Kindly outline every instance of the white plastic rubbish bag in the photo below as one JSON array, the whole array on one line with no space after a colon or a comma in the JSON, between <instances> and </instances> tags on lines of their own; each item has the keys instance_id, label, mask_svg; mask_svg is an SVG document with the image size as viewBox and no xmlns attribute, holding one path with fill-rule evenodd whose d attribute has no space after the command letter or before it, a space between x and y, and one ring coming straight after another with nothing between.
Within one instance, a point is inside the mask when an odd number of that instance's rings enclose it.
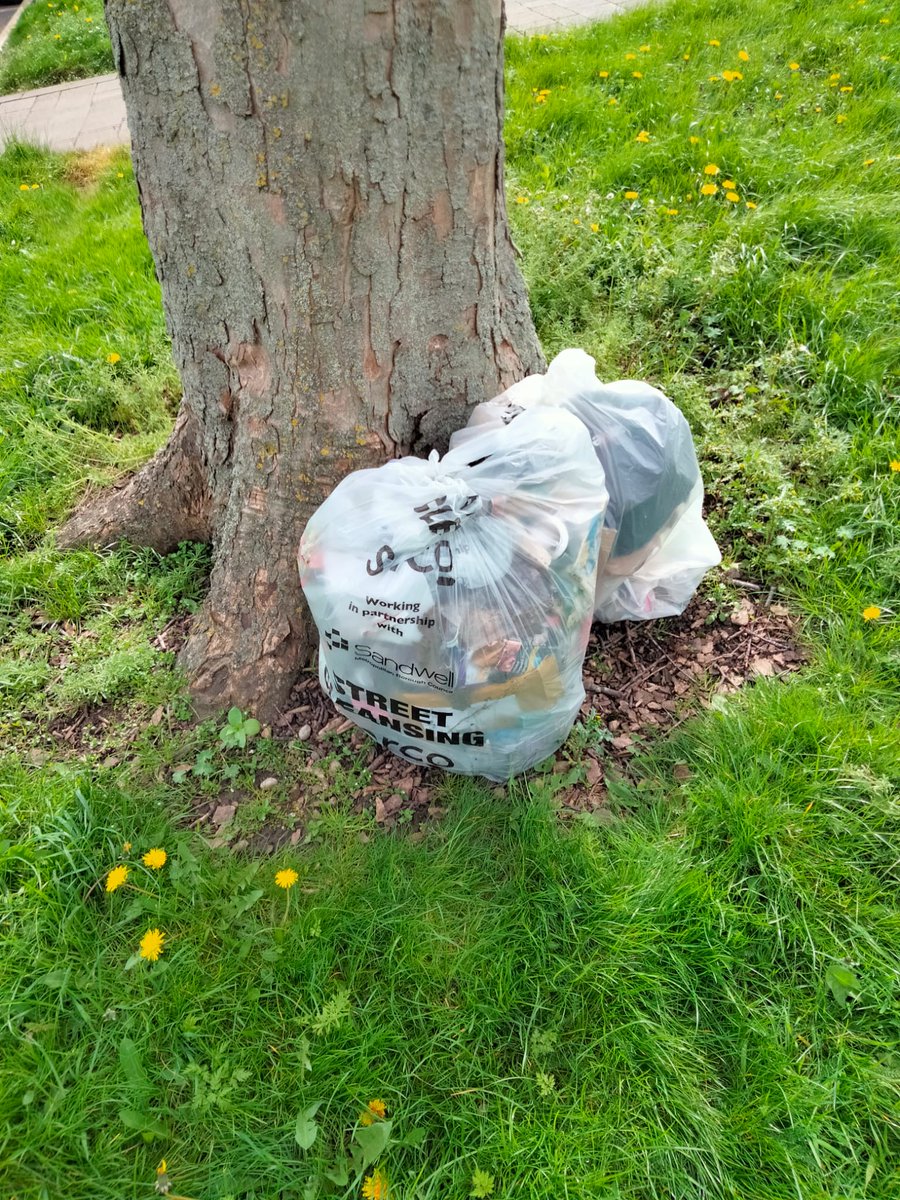
<instances>
[{"instance_id":1,"label":"white plastic rubbish bag","mask_svg":"<svg viewBox=\"0 0 900 1200\"><path fill-rule=\"evenodd\" d=\"M523 414L513 425L485 431L443 457L405 458L347 476L312 516L300 541L300 580L320 634L320 682L337 707L383 746L410 762L503 781L550 755L565 740L583 702L582 665L590 628L601 531L608 497L603 472L583 423L566 413L550 410Z\"/></svg>"},{"instance_id":2,"label":"white plastic rubbish bag","mask_svg":"<svg viewBox=\"0 0 900 1200\"><path fill-rule=\"evenodd\" d=\"M605 473L610 498L604 525L594 613L600 621L641 620L679 614L686 606L707 570L721 561L721 555L702 517L703 485L690 429L680 410L659 391L646 383L626 380L602 385L596 378L594 360L581 350L569 349L556 356L545 375L529 376L495 399L475 407L468 426L453 435L451 449L460 448L487 429L511 425L525 411L567 410L585 423Z\"/></svg>"}]
</instances>

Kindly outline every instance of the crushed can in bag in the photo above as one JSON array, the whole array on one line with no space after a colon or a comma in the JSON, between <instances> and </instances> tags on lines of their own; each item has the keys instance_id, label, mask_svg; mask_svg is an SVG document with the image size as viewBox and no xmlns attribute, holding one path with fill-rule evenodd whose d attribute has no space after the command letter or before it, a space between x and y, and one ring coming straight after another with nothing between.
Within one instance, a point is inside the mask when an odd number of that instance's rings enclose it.
<instances>
[{"instance_id":1,"label":"crushed can in bag","mask_svg":"<svg viewBox=\"0 0 900 1200\"><path fill-rule=\"evenodd\" d=\"M596 378L594 360L581 350L569 349L557 355L544 375L529 376L494 399L475 407L468 425L453 435L451 449L459 448L488 429L512 424L523 412L558 408L572 413L584 422L604 470L609 493L597 580L595 614L600 621L643 620L682 613L707 570L721 562L721 554L702 516L703 484L690 429L681 411L661 391L642 381L625 380L602 385Z\"/></svg>"},{"instance_id":2,"label":"crushed can in bag","mask_svg":"<svg viewBox=\"0 0 900 1200\"><path fill-rule=\"evenodd\" d=\"M584 424L568 413L549 409L525 413L512 425L486 429L440 459L435 451L428 460L407 457L346 476L314 514L303 533L299 554L301 583L320 634L319 681L337 708L384 747L409 762L503 781L549 756L566 738L583 702L582 666L591 623L600 541L608 498L603 471Z\"/></svg>"}]
</instances>

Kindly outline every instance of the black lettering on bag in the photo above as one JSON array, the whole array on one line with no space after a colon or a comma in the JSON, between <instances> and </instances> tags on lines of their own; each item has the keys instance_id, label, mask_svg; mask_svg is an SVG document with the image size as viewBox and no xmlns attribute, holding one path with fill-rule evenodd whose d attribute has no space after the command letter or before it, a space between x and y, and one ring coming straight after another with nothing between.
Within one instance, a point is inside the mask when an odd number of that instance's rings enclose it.
<instances>
[{"instance_id":1,"label":"black lettering on bag","mask_svg":"<svg viewBox=\"0 0 900 1200\"><path fill-rule=\"evenodd\" d=\"M367 572L370 576L375 576L383 572L386 568L387 563L392 562L395 557L394 553L390 545L384 544L376 553L375 560L376 564L374 569L370 560L367 560L366 568Z\"/></svg>"}]
</instances>

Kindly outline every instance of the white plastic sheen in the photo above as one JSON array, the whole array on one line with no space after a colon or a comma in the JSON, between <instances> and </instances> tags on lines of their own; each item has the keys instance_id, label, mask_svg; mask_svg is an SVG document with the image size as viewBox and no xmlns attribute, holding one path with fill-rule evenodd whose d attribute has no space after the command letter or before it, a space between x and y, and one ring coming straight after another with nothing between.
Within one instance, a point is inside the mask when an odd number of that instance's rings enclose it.
<instances>
[{"instance_id":1,"label":"white plastic sheen","mask_svg":"<svg viewBox=\"0 0 900 1200\"><path fill-rule=\"evenodd\" d=\"M527 377L496 398L475 408L467 426L452 436L451 450L462 448L487 429L512 428L524 412L568 411L585 424L604 470L609 493L596 587L595 616L601 621L644 620L682 613L707 570L721 562L721 554L702 517L703 485L690 429L682 413L662 392L643 382L626 380L603 384L596 379L594 360L582 350L567 349L555 358L545 374Z\"/></svg>"},{"instance_id":2,"label":"white plastic sheen","mask_svg":"<svg viewBox=\"0 0 900 1200\"><path fill-rule=\"evenodd\" d=\"M513 424L475 432L442 458L404 458L346 476L314 514L303 533L299 554L300 580L320 634L320 682L341 713L375 737L380 745L410 762L503 781L549 756L565 740L583 702L582 667L591 623L598 557L608 497L603 471L583 423L567 412L544 410L523 413Z\"/></svg>"}]
</instances>

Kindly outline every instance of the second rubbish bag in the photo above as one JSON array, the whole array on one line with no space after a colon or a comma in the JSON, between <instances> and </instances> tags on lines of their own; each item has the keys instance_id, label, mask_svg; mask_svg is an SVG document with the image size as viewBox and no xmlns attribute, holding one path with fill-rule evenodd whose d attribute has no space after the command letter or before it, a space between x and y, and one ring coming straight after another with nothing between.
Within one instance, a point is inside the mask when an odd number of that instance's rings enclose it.
<instances>
[{"instance_id":1,"label":"second rubbish bag","mask_svg":"<svg viewBox=\"0 0 900 1200\"><path fill-rule=\"evenodd\" d=\"M569 349L557 355L544 375L529 376L494 399L476 407L467 426L452 436L451 449L459 449L488 429L509 426L525 412L567 411L578 417L586 427L604 471L610 498L605 517L596 589L595 616L602 622L651 619L682 613L707 570L721 562L721 554L702 517L703 485L690 428L680 410L661 392L644 382L628 380L604 384L596 379L594 360L581 350Z\"/></svg>"},{"instance_id":2,"label":"second rubbish bag","mask_svg":"<svg viewBox=\"0 0 900 1200\"><path fill-rule=\"evenodd\" d=\"M565 740L583 702L582 667L591 623L598 556L608 496L603 472L583 423L563 411L524 412L513 425L477 431L442 458L404 458L346 476L315 513L303 533L299 557L301 582L320 634L320 682L339 710L391 752L410 762L503 781L549 756Z\"/></svg>"}]
</instances>

